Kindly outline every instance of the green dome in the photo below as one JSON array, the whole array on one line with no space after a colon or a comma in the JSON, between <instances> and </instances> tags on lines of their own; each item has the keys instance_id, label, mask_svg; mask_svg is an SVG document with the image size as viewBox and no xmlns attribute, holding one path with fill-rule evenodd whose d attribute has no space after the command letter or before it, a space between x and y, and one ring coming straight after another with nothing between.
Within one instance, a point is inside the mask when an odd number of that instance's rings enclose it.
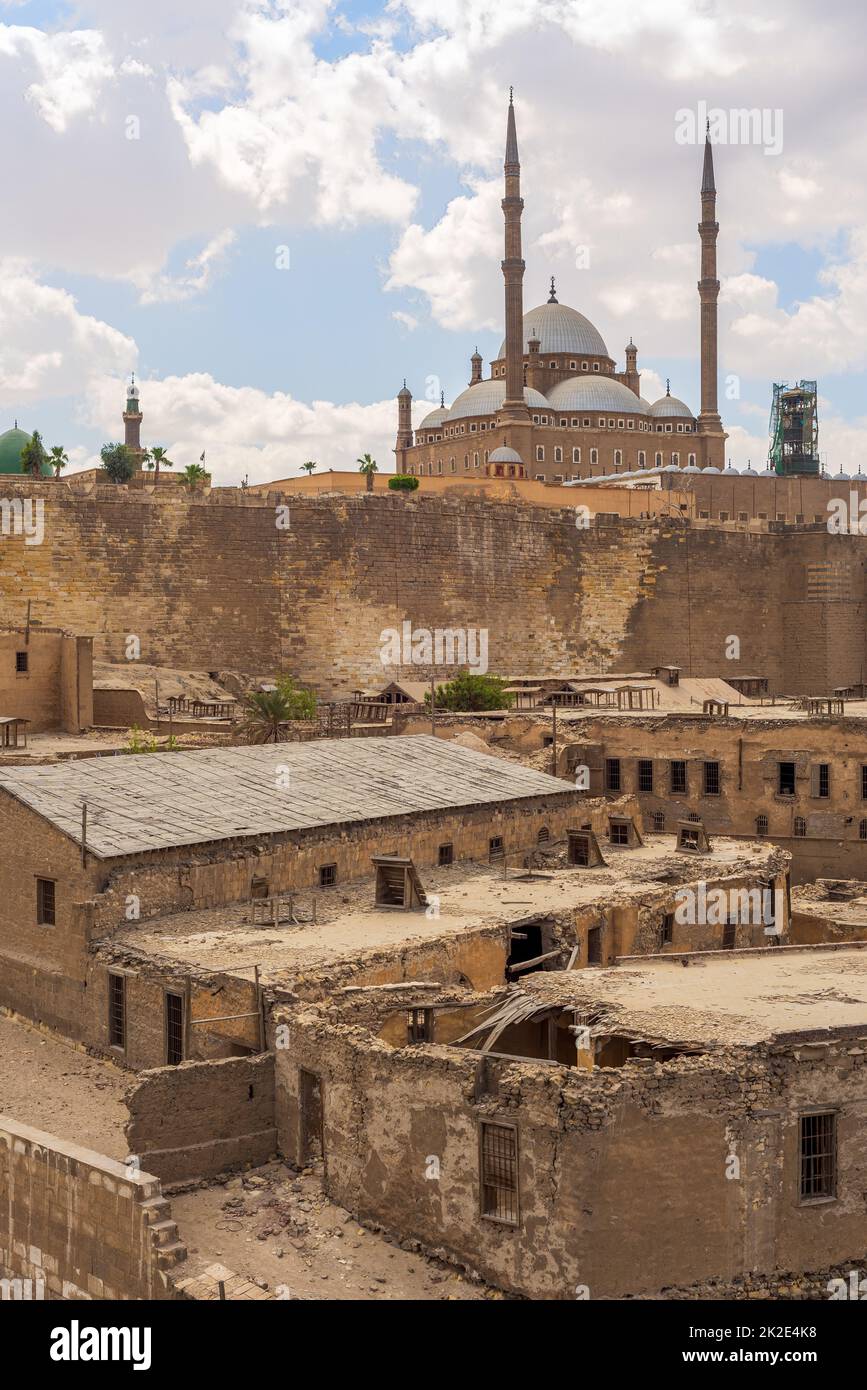
<instances>
[{"instance_id":1,"label":"green dome","mask_svg":"<svg viewBox=\"0 0 867 1390\"><path fill-rule=\"evenodd\" d=\"M23 472L21 464L21 452L32 436L25 431L20 429L16 426L0 435L0 474L19 474ZM42 476L49 477L53 476L53 470L46 463L42 470Z\"/></svg>"}]
</instances>

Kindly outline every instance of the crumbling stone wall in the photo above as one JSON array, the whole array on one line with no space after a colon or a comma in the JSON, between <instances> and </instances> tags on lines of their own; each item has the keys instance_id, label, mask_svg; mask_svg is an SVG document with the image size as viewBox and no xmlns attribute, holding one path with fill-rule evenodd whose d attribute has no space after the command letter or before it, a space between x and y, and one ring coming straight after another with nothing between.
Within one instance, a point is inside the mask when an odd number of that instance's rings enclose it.
<instances>
[{"instance_id":1,"label":"crumbling stone wall","mask_svg":"<svg viewBox=\"0 0 867 1390\"><path fill-rule=\"evenodd\" d=\"M758 1276L771 1288L798 1272L856 1263L867 1242L863 1192L867 1186L867 1143L861 1118L867 1097L867 1039L856 1035L726 1050L659 1063L634 1059L621 1067L584 1072L555 1063L509 1061L438 1045L392 1048L360 1028L332 1023L313 1010L276 1010L287 1027L287 1045L276 1054L278 1123L282 1149L291 1159L302 1140L299 1070L320 1077L328 1189L354 1212L466 1263L496 1284L533 1298L571 1299L582 1286L593 1299L665 1295L668 1287L695 1288ZM517 1227L494 1223L480 1216L479 1125L482 1120L516 1122L519 1130L520 1219ZM804 1107L838 1107L839 1153L837 1198L803 1206L799 1200L799 1117Z\"/></svg>"},{"instance_id":2,"label":"crumbling stone wall","mask_svg":"<svg viewBox=\"0 0 867 1390\"><path fill-rule=\"evenodd\" d=\"M0 621L18 624L26 597L39 595L39 620L94 634L97 659L124 662L128 636L139 636L143 662L208 669L219 651L221 665L246 672L287 668L326 697L381 680L380 633L409 619L416 627L488 629L490 669L501 673L639 669L664 661L680 665L686 674L719 674L729 634L741 636L741 655L731 671L767 673L776 689L810 692L856 681L864 661L864 573L857 558L857 538L818 532L730 531L665 519L596 518L588 528L576 527L574 510L514 505L455 495L407 498L384 495L309 497L251 494L224 488L200 497L169 486L150 493L106 485L76 490L58 482L8 479L8 489L45 500L45 540L25 549L23 536L6 536L0 590ZM289 504L289 526L277 525L277 506Z\"/></svg>"},{"instance_id":3,"label":"crumbling stone wall","mask_svg":"<svg viewBox=\"0 0 867 1390\"><path fill-rule=\"evenodd\" d=\"M48 1299L162 1299L175 1297L169 1273L186 1255L157 1177L20 1123L7 1116L0 1116L0 1276L42 1282Z\"/></svg>"},{"instance_id":4,"label":"crumbling stone wall","mask_svg":"<svg viewBox=\"0 0 867 1390\"><path fill-rule=\"evenodd\" d=\"M274 1069L272 1054L204 1062L192 1062L143 1072L125 1098L131 1116L124 1129L129 1149L144 1167L165 1182L178 1182L212 1176L244 1165L265 1163L277 1148L274 1106Z\"/></svg>"}]
</instances>

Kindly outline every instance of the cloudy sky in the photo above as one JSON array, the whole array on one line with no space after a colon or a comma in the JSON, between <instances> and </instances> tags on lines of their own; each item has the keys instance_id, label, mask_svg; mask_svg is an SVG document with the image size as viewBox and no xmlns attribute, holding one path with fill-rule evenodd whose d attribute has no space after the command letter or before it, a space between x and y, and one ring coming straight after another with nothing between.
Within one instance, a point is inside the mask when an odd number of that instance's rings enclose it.
<instances>
[{"instance_id":1,"label":"cloudy sky","mask_svg":"<svg viewBox=\"0 0 867 1390\"><path fill-rule=\"evenodd\" d=\"M715 116L721 293L721 408L735 465L764 458L772 381L819 378L821 448L829 467L855 469L867 420L867 195L863 63L867 10L857 0L542 0L136 0L0 0L0 113L3 210L0 216L0 430L17 419L83 466L120 433L125 379L134 368L142 389L144 442L166 446L178 465L206 457L217 483L288 476L308 458L341 469L367 451L392 468L397 391L406 376L419 418L443 389L448 402L466 383L475 345L488 362L502 338L501 179L508 87L514 84L523 175L526 309L546 300L549 275L556 274L559 298L592 318L621 369L627 339L638 343L643 394L654 400L666 380L697 410L699 117L706 106ZM728 113L748 110L764 116L749 132Z\"/></svg>"}]
</instances>

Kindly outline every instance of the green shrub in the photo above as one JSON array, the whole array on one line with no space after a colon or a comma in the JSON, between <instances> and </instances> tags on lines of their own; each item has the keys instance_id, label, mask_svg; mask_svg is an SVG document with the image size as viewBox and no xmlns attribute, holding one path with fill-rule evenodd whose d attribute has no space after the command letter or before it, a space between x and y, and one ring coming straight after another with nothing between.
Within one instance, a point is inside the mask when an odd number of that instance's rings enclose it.
<instances>
[{"instance_id":1,"label":"green shrub","mask_svg":"<svg viewBox=\"0 0 867 1390\"><path fill-rule=\"evenodd\" d=\"M436 688L435 703L437 709L456 712L470 712L512 708L513 696L506 692L506 682L499 677L463 672L449 682ZM425 704L430 705L430 692L425 694Z\"/></svg>"},{"instance_id":2,"label":"green shrub","mask_svg":"<svg viewBox=\"0 0 867 1390\"><path fill-rule=\"evenodd\" d=\"M395 474L388 478L388 487L393 490L400 490L408 492L415 491L419 486L419 479L412 475Z\"/></svg>"}]
</instances>

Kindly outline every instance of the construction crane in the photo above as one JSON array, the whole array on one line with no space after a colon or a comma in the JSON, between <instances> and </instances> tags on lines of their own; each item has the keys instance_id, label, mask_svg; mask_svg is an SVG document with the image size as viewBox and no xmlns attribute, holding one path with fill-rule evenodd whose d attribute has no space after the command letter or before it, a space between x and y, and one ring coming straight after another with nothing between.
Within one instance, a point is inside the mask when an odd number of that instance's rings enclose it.
<instances>
[{"instance_id":1,"label":"construction crane","mask_svg":"<svg viewBox=\"0 0 867 1390\"><path fill-rule=\"evenodd\" d=\"M813 380L802 380L790 386L786 383L774 383L773 397L769 428L770 441L769 454L769 467L782 476L819 474L821 470L818 448L817 382Z\"/></svg>"}]
</instances>

